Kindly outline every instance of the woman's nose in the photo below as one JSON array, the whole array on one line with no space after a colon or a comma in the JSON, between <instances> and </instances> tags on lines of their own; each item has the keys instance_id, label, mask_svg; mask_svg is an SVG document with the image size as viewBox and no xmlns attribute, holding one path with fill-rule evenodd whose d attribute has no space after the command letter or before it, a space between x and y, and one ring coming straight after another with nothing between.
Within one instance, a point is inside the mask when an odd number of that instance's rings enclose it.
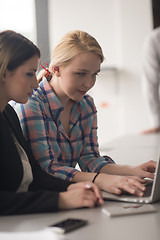
<instances>
[{"instance_id":1,"label":"woman's nose","mask_svg":"<svg viewBox=\"0 0 160 240\"><path fill-rule=\"evenodd\" d=\"M32 87L34 89L38 88L38 84L36 76L33 82Z\"/></svg>"}]
</instances>

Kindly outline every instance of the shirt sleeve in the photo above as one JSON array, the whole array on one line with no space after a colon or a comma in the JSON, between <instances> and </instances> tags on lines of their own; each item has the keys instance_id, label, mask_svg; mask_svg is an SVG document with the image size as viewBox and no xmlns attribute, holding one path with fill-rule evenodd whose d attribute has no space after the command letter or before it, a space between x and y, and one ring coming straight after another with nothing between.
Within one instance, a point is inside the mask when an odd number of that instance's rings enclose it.
<instances>
[{"instance_id":1,"label":"shirt sleeve","mask_svg":"<svg viewBox=\"0 0 160 240\"><path fill-rule=\"evenodd\" d=\"M97 172L104 166L109 163L114 164L112 163L116 163L108 156L100 156L98 143L97 128L97 113L96 108L93 102L93 101L91 102L94 109L94 113L92 117L92 124L90 134L87 134L85 137L85 143L79 162L80 168L81 166L82 171L91 172Z\"/></svg>"},{"instance_id":2,"label":"shirt sleeve","mask_svg":"<svg viewBox=\"0 0 160 240\"><path fill-rule=\"evenodd\" d=\"M42 168L44 170L48 173L55 176L65 180L71 181L76 173L79 171L74 168L62 165L61 161L58 161L58 158L62 157L60 155L55 157L55 155L52 146L57 143L56 142L56 137L54 136L49 136L49 131L48 120L46 119L46 115L43 108L42 103L34 99L30 99L26 104L16 104L14 107L17 113L20 120L21 126L25 137L32 150L32 152L35 158L38 162Z\"/></svg>"},{"instance_id":3,"label":"shirt sleeve","mask_svg":"<svg viewBox=\"0 0 160 240\"><path fill-rule=\"evenodd\" d=\"M158 46L160 49L160 45L158 41L156 40L160 41L160 39L155 39L156 35L151 35L146 41L144 46L143 53L143 64L142 85L142 89L145 101L149 115L150 122L152 128L159 127L160 125L160 100L159 95L160 75L160 60L158 54Z\"/></svg>"},{"instance_id":4,"label":"shirt sleeve","mask_svg":"<svg viewBox=\"0 0 160 240\"><path fill-rule=\"evenodd\" d=\"M0 215L8 215L38 213L50 212L54 212L59 210L58 205L59 193L57 192L45 191L27 192L19 193L8 191L0 191L1 198L0 211Z\"/></svg>"}]
</instances>

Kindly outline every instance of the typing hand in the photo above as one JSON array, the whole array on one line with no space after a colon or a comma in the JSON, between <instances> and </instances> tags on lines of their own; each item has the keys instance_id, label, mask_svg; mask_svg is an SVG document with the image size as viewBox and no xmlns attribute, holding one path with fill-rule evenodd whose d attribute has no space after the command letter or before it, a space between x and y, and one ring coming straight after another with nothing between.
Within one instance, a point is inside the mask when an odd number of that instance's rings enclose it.
<instances>
[{"instance_id":1,"label":"typing hand","mask_svg":"<svg viewBox=\"0 0 160 240\"><path fill-rule=\"evenodd\" d=\"M151 160L147 162L138 166L134 167L132 167L132 175L137 176L141 178L149 178L154 179L154 175L157 164L157 162L155 161Z\"/></svg>"},{"instance_id":2,"label":"typing hand","mask_svg":"<svg viewBox=\"0 0 160 240\"><path fill-rule=\"evenodd\" d=\"M113 175L101 173L96 179L95 183L99 186L100 189L105 191L119 195L122 194L123 191L125 191L138 196L143 196L143 193L145 189L144 182L145 184L145 180L139 177L133 176L125 176Z\"/></svg>"}]
</instances>

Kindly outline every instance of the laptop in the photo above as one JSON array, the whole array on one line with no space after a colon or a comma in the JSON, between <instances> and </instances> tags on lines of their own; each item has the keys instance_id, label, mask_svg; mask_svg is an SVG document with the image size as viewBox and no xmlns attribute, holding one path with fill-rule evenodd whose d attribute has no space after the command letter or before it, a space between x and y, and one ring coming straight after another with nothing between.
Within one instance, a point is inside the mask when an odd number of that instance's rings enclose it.
<instances>
[{"instance_id":1,"label":"laptop","mask_svg":"<svg viewBox=\"0 0 160 240\"><path fill-rule=\"evenodd\" d=\"M160 200L160 158L157 162L157 166L156 168L154 180L150 180L146 185L146 190L144 191L144 195L141 197L139 197L135 195L131 195L130 193L126 193L119 195L117 195L103 191L102 192L102 196L104 200L108 200L125 202L136 203L152 203L156 202Z\"/></svg>"}]
</instances>

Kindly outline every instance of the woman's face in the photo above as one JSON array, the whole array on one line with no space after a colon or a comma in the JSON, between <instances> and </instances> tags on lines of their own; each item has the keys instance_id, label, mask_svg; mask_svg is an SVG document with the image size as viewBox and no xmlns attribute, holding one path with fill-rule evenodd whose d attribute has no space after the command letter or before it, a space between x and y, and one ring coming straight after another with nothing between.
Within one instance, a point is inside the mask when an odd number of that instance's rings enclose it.
<instances>
[{"instance_id":1,"label":"woman's face","mask_svg":"<svg viewBox=\"0 0 160 240\"><path fill-rule=\"evenodd\" d=\"M5 75L3 79L4 79L4 88L8 101L13 100L19 103L26 103L28 99L32 94L33 90L34 89L38 87L36 75L37 68L38 62L38 58L36 55L24 62L25 63L21 65L13 71L9 71L7 70Z\"/></svg>"},{"instance_id":2,"label":"woman's face","mask_svg":"<svg viewBox=\"0 0 160 240\"><path fill-rule=\"evenodd\" d=\"M101 61L99 57L95 54L90 52L85 52L87 53L82 53L77 55L67 66L59 68L59 80L58 78L61 95L65 95L74 101L80 101L83 97L94 85L96 80L96 76L100 70Z\"/></svg>"}]
</instances>

